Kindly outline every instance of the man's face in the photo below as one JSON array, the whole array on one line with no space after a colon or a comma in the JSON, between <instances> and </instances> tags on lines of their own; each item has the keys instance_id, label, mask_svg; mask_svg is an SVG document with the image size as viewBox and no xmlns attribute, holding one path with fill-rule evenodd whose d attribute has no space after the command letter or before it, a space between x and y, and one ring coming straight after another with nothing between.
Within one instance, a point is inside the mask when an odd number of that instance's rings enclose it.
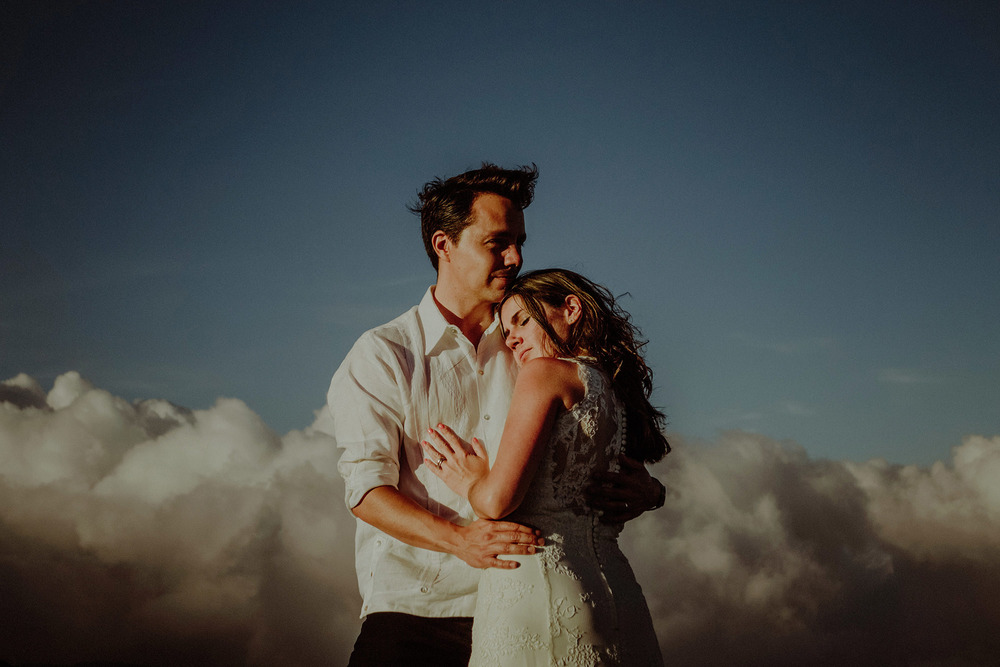
<instances>
[{"instance_id":1,"label":"man's face","mask_svg":"<svg viewBox=\"0 0 1000 667\"><path fill-rule=\"evenodd\" d=\"M516 276L522 264L521 248L526 238L523 212L507 198L491 193L483 193L476 198L471 209L471 222L460 234L456 243L450 243L449 268L448 275L461 292L469 297L476 297L480 302L496 303L500 301L506 289Z\"/></svg>"}]
</instances>

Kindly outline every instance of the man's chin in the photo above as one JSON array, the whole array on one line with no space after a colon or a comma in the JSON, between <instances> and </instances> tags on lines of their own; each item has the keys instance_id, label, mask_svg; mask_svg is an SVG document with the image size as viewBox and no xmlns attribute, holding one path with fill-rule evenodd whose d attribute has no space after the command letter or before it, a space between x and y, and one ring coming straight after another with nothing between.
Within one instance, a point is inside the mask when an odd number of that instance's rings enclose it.
<instances>
[{"instance_id":1,"label":"man's chin","mask_svg":"<svg viewBox=\"0 0 1000 667\"><path fill-rule=\"evenodd\" d=\"M499 302L506 293L509 287L513 284L514 280L513 278L496 278L491 281L490 285L491 291L495 292L495 302Z\"/></svg>"}]
</instances>

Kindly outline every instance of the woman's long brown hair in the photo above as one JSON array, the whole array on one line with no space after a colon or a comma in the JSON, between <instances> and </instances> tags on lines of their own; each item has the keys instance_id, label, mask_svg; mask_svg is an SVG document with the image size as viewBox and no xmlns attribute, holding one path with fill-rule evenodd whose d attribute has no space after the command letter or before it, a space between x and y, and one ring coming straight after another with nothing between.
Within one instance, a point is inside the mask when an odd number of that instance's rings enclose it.
<instances>
[{"instance_id":1,"label":"woman's long brown hair","mask_svg":"<svg viewBox=\"0 0 1000 667\"><path fill-rule=\"evenodd\" d=\"M660 460L671 450L663 431L666 421L664 414L651 405L652 374L641 352L646 341L631 321L630 315L618 305L609 290L572 271L561 269L544 269L525 273L511 286L500 305L513 296L520 297L528 313L545 331L562 357L593 357L611 379L613 391L625 408L627 423L625 453L632 458L650 463ZM566 340L559 339L549 322L542 303L557 308L562 307L570 294L578 296L582 306L581 316L571 327Z\"/></svg>"}]
</instances>

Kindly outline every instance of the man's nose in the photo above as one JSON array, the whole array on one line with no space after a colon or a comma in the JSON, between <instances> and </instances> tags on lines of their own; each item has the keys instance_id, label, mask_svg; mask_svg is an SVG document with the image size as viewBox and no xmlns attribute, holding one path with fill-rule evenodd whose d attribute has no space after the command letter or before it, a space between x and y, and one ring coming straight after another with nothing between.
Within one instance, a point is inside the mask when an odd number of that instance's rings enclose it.
<instances>
[{"instance_id":1,"label":"man's nose","mask_svg":"<svg viewBox=\"0 0 1000 667\"><path fill-rule=\"evenodd\" d=\"M506 250L504 258L505 262L505 266L514 266L521 267L523 259L521 254L521 250L519 246L513 244Z\"/></svg>"}]
</instances>

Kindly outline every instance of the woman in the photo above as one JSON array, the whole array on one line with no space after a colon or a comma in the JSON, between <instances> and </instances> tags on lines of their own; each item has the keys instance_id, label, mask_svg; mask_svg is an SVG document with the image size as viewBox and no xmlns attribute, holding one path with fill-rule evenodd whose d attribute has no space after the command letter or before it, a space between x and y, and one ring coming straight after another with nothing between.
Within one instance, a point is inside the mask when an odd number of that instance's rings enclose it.
<instances>
[{"instance_id":1,"label":"woman","mask_svg":"<svg viewBox=\"0 0 1000 667\"><path fill-rule=\"evenodd\" d=\"M528 273L514 284L499 306L507 344L520 368L501 443L491 468L481 442L466 443L444 425L429 434L434 443L424 442L427 466L455 491L466 496L479 516L493 519L506 518L540 529L546 543L537 555L512 557L521 563L517 569L487 569L482 574L474 623L471 665L663 665L647 606L630 567L616 543L622 525L602 523L584 501L584 491L595 472L616 471L620 454L648 462L659 460L670 450L661 428L665 417L650 405L651 374L641 355L638 332L607 290L571 271L552 269Z\"/></svg>"}]
</instances>

